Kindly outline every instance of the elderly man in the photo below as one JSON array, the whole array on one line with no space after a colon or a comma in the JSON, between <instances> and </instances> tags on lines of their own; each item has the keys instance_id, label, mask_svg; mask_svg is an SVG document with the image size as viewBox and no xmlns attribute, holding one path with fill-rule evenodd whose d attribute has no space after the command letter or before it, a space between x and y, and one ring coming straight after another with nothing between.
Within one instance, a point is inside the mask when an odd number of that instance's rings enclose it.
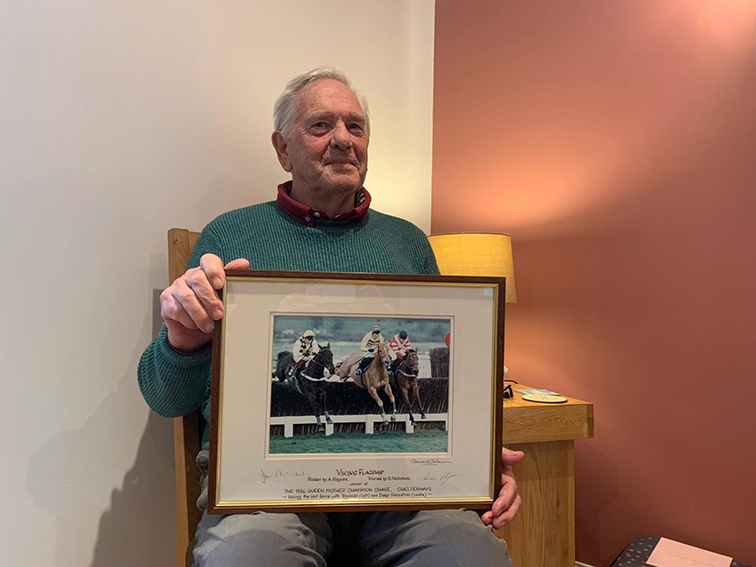
<instances>
[{"instance_id":1,"label":"elderly man","mask_svg":"<svg viewBox=\"0 0 756 567\"><path fill-rule=\"evenodd\" d=\"M215 292L224 285L224 268L329 271L420 274L438 274L435 258L424 234L410 223L369 209L371 197L363 185L367 170L367 153L370 129L366 102L339 69L319 68L291 80L275 104L272 141L280 163L293 179L279 186L276 200L228 212L209 222L197 240L187 271L160 295L163 327L141 357L138 373L139 386L148 404L162 416L180 416L199 408L209 420L210 337L216 321L223 317L223 307ZM521 504L510 466L521 460L523 454L504 451L503 488L491 511L482 514L461 510L407 512L204 515L198 529L194 555L197 567L276 566L284 567L323 566L329 554L348 545L362 555L351 564L413 566L510 566L505 543L494 536L486 525L500 526L510 521ZM209 447L207 430L202 441L203 451ZM207 501L204 493L198 504Z\"/></svg>"}]
</instances>

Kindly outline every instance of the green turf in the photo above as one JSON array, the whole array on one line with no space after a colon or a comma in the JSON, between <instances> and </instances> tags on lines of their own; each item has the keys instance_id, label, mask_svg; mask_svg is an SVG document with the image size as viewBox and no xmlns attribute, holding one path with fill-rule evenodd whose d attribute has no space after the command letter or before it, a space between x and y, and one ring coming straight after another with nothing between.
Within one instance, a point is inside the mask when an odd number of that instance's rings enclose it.
<instances>
[{"instance_id":1,"label":"green turf","mask_svg":"<svg viewBox=\"0 0 756 567\"><path fill-rule=\"evenodd\" d=\"M270 454L306 453L400 453L435 453L447 451L448 435L447 431L433 430L419 430L411 434L396 431L377 432L371 435L360 433L337 433L327 437L323 434L315 435L303 435L287 438L280 436L270 437Z\"/></svg>"}]
</instances>

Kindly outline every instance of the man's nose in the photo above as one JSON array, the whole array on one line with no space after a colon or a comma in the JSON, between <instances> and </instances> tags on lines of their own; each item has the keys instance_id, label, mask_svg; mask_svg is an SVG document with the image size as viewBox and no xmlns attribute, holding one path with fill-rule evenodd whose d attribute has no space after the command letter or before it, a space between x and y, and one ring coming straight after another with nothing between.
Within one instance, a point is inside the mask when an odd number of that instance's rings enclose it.
<instances>
[{"instance_id":1,"label":"man's nose","mask_svg":"<svg viewBox=\"0 0 756 567\"><path fill-rule=\"evenodd\" d=\"M350 149L352 144L349 132L345 124L340 120L335 126L332 132L331 144L342 150Z\"/></svg>"}]
</instances>

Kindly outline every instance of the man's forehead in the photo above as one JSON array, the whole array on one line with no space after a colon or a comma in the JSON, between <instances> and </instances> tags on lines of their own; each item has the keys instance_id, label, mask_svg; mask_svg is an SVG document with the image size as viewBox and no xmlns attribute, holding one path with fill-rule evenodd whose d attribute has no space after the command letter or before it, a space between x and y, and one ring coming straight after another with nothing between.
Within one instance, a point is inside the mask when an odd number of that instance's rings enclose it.
<instances>
[{"instance_id":1,"label":"man's forehead","mask_svg":"<svg viewBox=\"0 0 756 567\"><path fill-rule=\"evenodd\" d=\"M355 93L346 85L333 79L320 79L310 83L298 92L297 103L301 115L346 113L354 117L364 119L361 107Z\"/></svg>"},{"instance_id":2,"label":"man's forehead","mask_svg":"<svg viewBox=\"0 0 756 567\"><path fill-rule=\"evenodd\" d=\"M313 120L326 119L330 119L338 117L342 117L350 121L365 122L365 117L360 111L352 111L342 112L332 109L328 110L324 109L312 109L311 111L307 111L302 115L307 119Z\"/></svg>"}]
</instances>

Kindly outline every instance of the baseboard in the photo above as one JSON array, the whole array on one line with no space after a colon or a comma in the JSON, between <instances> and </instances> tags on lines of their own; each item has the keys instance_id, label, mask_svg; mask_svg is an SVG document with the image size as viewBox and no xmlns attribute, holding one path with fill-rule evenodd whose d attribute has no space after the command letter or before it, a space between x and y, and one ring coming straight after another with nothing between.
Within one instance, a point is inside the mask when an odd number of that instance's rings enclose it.
<instances>
[{"instance_id":1,"label":"baseboard","mask_svg":"<svg viewBox=\"0 0 756 567\"><path fill-rule=\"evenodd\" d=\"M575 567L591 567L593 566L577 561L575 563Z\"/></svg>"}]
</instances>

